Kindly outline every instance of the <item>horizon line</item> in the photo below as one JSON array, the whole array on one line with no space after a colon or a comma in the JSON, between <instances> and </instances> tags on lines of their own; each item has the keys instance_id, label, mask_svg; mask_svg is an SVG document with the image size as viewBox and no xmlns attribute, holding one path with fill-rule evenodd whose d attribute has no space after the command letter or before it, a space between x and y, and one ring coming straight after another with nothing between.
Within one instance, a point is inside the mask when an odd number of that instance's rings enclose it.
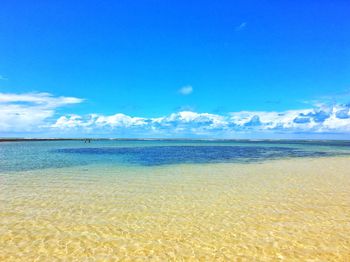
<instances>
[{"instance_id":1,"label":"horizon line","mask_svg":"<svg viewBox=\"0 0 350 262\"><path fill-rule=\"evenodd\" d=\"M274 139L268 138L264 139L264 138L260 139L238 138L185 138L187 137L181 138L111 138L103 137L99 138L87 137L72 138L74 137L68 138L59 137L45 138L36 138L14 137L1 137L0 142L5 142L28 141L78 141L87 139L96 141L101 140L105 140L128 141L181 141L185 140L190 141L248 141L252 142L267 141L349 141L350 143L350 139L315 139L311 138L307 139L297 138L272 138Z\"/></svg>"}]
</instances>

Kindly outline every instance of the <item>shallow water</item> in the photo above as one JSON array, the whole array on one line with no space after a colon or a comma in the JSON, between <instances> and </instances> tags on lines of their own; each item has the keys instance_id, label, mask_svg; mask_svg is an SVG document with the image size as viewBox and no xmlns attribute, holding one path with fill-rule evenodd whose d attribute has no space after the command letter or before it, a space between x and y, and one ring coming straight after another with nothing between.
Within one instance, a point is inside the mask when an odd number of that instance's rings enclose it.
<instances>
[{"instance_id":1,"label":"shallow water","mask_svg":"<svg viewBox=\"0 0 350 262\"><path fill-rule=\"evenodd\" d=\"M24 147L27 155L20 160L9 159L10 154L0 156L3 163L9 161L0 173L0 261L32 261L36 259L50 261L55 259L84 260L91 258L101 261L108 260L152 260L156 261L179 260L267 261L276 260L304 261L308 259L318 261L350 261L350 158L346 156L306 158L302 157L274 160L263 158L258 162L245 160L240 162L210 163L158 163L150 165L114 154L104 154L58 153L53 151L57 149L81 147L81 143L39 142L43 144L18 145ZM62 159L68 159L61 166L38 163L37 168L21 161L33 161L29 155L34 146L38 146L37 155L33 152L32 157L38 161L45 158L39 154L62 154ZM302 145L292 147L309 152L344 152L338 147L323 149ZM140 143L130 142L127 146L123 142L121 148L140 147ZM16 171L13 162L22 164L20 169ZM103 146L114 147L108 143ZM160 146L152 142L151 146ZM85 147L92 148L92 144Z\"/></svg>"},{"instance_id":2,"label":"shallow water","mask_svg":"<svg viewBox=\"0 0 350 262\"><path fill-rule=\"evenodd\" d=\"M284 158L350 155L350 141L224 141L216 140L212 141L186 140L181 141L175 140L138 141L132 140L121 141L117 140L98 140L87 144L82 141L50 141L28 142L6 142L0 143L0 172L23 171L36 169L57 168L80 166L97 165L114 167L119 166L152 166L174 164L223 163L252 162Z\"/></svg>"}]
</instances>

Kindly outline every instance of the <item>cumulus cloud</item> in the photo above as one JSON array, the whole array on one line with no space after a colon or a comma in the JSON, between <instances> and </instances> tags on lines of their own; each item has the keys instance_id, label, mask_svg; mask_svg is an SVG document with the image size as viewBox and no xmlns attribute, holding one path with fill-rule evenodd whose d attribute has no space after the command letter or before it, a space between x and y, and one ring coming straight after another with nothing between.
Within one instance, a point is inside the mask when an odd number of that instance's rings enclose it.
<instances>
[{"instance_id":1,"label":"cumulus cloud","mask_svg":"<svg viewBox=\"0 0 350 262\"><path fill-rule=\"evenodd\" d=\"M56 97L48 93L26 93L22 94L8 93L0 93L0 132L26 132L35 130L39 130L47 125L47 120L53 117L57 108L73 104L81 103L83 100L79 98L71 97Z\"/></svg>"},{"instance_id":2,"label":"cumulus cloud","mask_svg":"<svg viewBox=\"0 0 350 262\"><path fill-rule=\"evenodd\" d=\"M337 134L350 134L350 105L344 104L328 105L320 105L314 108L308 108L300 110L274 111L242 111L223 114L200 113L186 110L159 117L130 116L122 113L118 113L110 115L98 114L89 114L85 115L71 114L58 115L58 109L65 106L80 103L83 99L72 97L62 97L54 96L48 93L30 93L24 94L0 93L0 134L22 132L38 132L42 134L49 134L71 136L81 136L88 134L107 136L150 137L180 137L188 136L225 137L235 137L235 134L273 134L297 134L301 133L318 134L332 133Z\"/></svg>"},{"instance_id":3,"label":"cumulus cloud","mask_svg":"<svg viewBox=\"0 0 350 262\"><path fill-rule=\"evenodd\" d=\"M185 86L183 86L183 87L179 89L179 93L183 95L188 95L192 93L193 91L193 87L189 85Z\"/></svg>"},{"instance_id":4,"label":"cumulus cloud","mask_svg":"<svg viewBox=\"0 0 350 262\"><path fill-rule=\"evenodd\" d=\"M108 116L95 114L84 116L73 115L65 116L61 116L56 122L52 124L51 128L63 130L70 130L74 128L78 128L82 131L87 130L93 130L112 134L127 130L131 134L136 131L139 134L147 135L158 134L168 136L181 134L186 135L214 135L226 133L245 132L284 132L288 133L293 132L305 132L316 133L331 132L338 133L345 132L350 132L350 107L346 105L338 105L328 108L319 108L299 110L292 110L280 112L246 111L234 112L224 115L186 111L174 113L166 116L155 118L134 117L121 114L110 115Z\"/></svg>"},{"instance_id":5,"label":"cumulus cloud","mask_svg":"<svg viewBox=\"0 0 350 262\"><path fill-rule=\"evenodd\" d=\"M307 109L301 110L292 110L281 112L256 112L252 111L231 113L232 120L240 127L246 126L254 117L258 117L259 121L255 127L256 130L285 131L291 132L295 131L312 132L320 133L321 132L350 132L350 122L349 105L334 105L336 106L327 107L323 106L320 108Z\"/></svg>"},{"instance_id":6,"label":"cumulus cloud","mask_svg":"<svg viewBox=\"0 0 350 262\"><path fill-rule=\"evenodd\" d=\"M95 114L91 114L86 116L82 116L73 114L59 117L55 123L51 125L51 128L55 128L63 130L79 129L86 130L100 130L106 128L110 130L114 129L123 128L129 128L147 126L147 119L138 117L131 117L124 114L119 113L112 115L108 116Z\"/></svg>"}]
</instances>

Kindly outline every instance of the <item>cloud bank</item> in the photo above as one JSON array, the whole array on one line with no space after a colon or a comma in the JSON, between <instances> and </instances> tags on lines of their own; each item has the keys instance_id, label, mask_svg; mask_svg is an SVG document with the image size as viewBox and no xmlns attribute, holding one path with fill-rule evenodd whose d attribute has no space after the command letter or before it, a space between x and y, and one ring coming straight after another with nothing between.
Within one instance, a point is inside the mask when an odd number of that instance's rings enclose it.
<instances>
[{"instance_id":1,"label":"cloud bank","mask_svg":"<svg viewBox=\"0 0 350 262\"><path fill-rule=\"evenodd\" d=\"M290 110L278 112L274 111L244 111L221 114L200 113L189 111L176 112L166 116L145 118L147 117L130 116L120 113L109 115L91 113L86 115L70 114L58 115L58 109L66 106L83 102L83 99L72 97L56 97L48 93L10 94L0 93L0 134L10 134L35 132L44 136L66 137L87 136L122 137L197 137L234 138L239 134L270 134L272 138L276 134L316 134L320 135L332 133L347 136L350 132L350 105L341 104L329 105L319 105L314 108L310 108L299 110Z\"/></svg>"},{"instance_id":2,"label":"cloud bank","mask_svg":"<svg viewBox=\"0 0 350 262\"><path fill-rule=\"evenodd\" d=\"M315 133L350 133L350 107L346 105L334 105L336 106L299 110L292 110L281 112L265 112L249 111L233 112L226 115L222 115L205 113L199 113L188 111L173 113L167 116L152 118L134 117L126 115L120 113L108 116L95 114L85 116L73 115L62 116L50 127L62 130L67 130L76 129L88 131L96 130L100 132L105 131L109 132L127 130L134 132L147 134L172 135L185 134L202 135L233 134L236 132L293 132L298 133L302 132Z\"/></svg>"}]
</instances>

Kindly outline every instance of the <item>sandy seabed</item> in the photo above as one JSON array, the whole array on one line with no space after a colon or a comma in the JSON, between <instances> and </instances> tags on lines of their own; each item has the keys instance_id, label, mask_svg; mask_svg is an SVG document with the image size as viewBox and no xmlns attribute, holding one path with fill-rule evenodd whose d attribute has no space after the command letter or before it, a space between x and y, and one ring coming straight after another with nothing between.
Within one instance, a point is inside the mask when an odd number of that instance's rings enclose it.
<instances>
[{"instance_id":1,"label":"sandy seabed","mask_svg":"<svg viewBox=\"0 0 350 262\"><path fill-rule=\"evenodd\" d=\"M0 261L53 261L57 260L78 261L233 261L350 261L350 157L333 157L329 158L308 158L277 160L251 164L223 164L177 165L158 167L120 167L92 166L52 169L0 174Z\"/></svg>"}]
</instances>

